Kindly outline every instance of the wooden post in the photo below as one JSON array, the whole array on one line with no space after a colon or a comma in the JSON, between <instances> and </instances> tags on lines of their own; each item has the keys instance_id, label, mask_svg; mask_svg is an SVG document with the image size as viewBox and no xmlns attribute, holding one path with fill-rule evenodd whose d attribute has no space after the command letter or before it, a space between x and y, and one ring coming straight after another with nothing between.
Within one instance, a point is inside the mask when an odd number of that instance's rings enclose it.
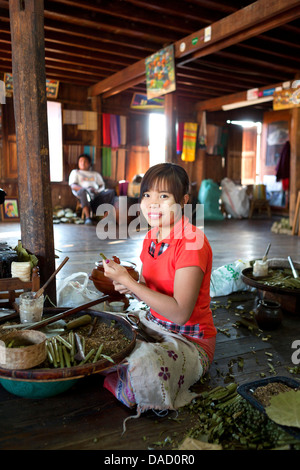
<instances>
[{"instance_id":1,"label":"wooden post","mask_svg":"<svg viewBox=\"0 0 300 470\"><path fill-rule=\"evenodd\" d=\"M166 128L166 161L169 162L173 162L173 163L177 161L176 150L176 120L177 110L176 95L174 92L165 95L165 106Z\"/></svg>"},{"instance_id":2,"label":"wooden post","mask_svg":"<svg viewBox=\"0 0 300 470\"><path fill-rule=\"evenodd\" d=\"M98 116L97 121L97 129L93 144L96 148L94 167L94 170L99 171L97 172L102 173L101 157L102 153L101 151L102 143L102 101L101 96L95 96L97 97L92 97L91 101L92 111L97 112Z\"/></svg>"},{"instance_id":3,"label":"wooden post","mask_svg":"<svg viewBox=\"0 0 300 470\"><path fill-rule=\"evenodd\" d=\"M196 151L196 159L194 163L193 174L193 181L197 181L197 193L198 193L201 186L202 180L205 179L205 162L206 150L201 148L197 148ZM203 111L199 111L198 113L197 111L197 122L200 127L203 117Z\"/></svg>"},{"instance_id":4,"label":"wooden post","mask_svg":"<svg viewBox=\"0 0 300 470\"><path fill-rule=\"evenodd\" d=\"M16 128L18 171L18 179L21 228L21 238L24 247L38 257L40 270L41 284L45 282L55 270L54 240L53 231L48 139L46 88L44 38L44 7L43 0L9 0L12 53L13 93ZM49 286L47 293L52 301L56 303L56 295L55 280Z\"/></svg>"},{"instance_id":5,"label":"wooden post","mask_svg":"<svg viewBox=\"0 0 300 470\"><path fill-rule=\"evenodd\" d=\"M290 153L291 151L290 160L290 177L289 200L289 216L290 224L292 225L295 214L298 193L300 190L300 108L299 107L291 109L291 120L290 143Z\"/></svg>"}]
</instances>

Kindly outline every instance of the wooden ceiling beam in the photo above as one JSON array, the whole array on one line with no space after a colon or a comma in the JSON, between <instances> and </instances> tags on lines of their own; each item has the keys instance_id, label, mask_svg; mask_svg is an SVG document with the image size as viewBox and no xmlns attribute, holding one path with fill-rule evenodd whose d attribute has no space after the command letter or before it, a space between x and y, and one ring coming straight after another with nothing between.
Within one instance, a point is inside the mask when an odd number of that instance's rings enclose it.
<instances>
[{"instance_id":1,"label":"wooden ceiling beam","mask_svg":"<svg viewBox=\"0 0 300 470\"><path fill-rule=\"evenodd\" d=\"M185 72L195 73L197 75L190 75L193 76L197 76L198 75L204 79L210 81L210 83L214 82L219 83L226 80L232 80L236 87L240 87L239 86L243 89L253 86L253 87L257 85L257 77L249 74L244 75L237 71L229 70L225 70L216 63L214 64L210 63L206 61L201 61L201 64L196 64L199 68L190 70L190 64L186 64L188 66L178 67L176 73L185 74ZM262 83L267 85L269 81L264 77L260 77Z\"/></svg>"},{"instance_id":2,"label":"wooden ceiling beam","mask_svg":"<svg viewBox=\"0 0 300 470\"><path fill-rule=\"evenodd\" d=\"M47 31L53 31L57 33L61 33L76 37L79 37L96 41L102 42L106 47L111 49L113 44L119 47L121 43L125 55L127 52L125 48L132 47L132 51L137 50L146 51L146 55L150 51L156 51L158 42L160 44L163 37L163 29L160 30L159 37L154 38L136 40L132 33L132 27L122 32L118 25L108 28L106 23L92 19L85 20L81 17L65 15L60 15L55 12L46 11L44 21L45 35L47 35ZM8 2L4 0L0 0L0 19L7 24L9 29L9 19ZM123 22L123 26L127 23ZM143 31L142 26L140 31ZM170 41L170 39L165 40Z\"/></svg>"},{"instance_id":3,"label":"wooden ceiling beam","mask_svg":"<svg viewBox=\"0 0 300 470\"><path fill-rule=\"evenodd\" d=\"M242 41L285 23L290 15L294 15L293 19L300 16L299 0L271 0L267 3L263 0L258 0L252 4L218 21L211 25L211 40L205 43L205 30L202 29L174 43L175 57L177 62L186 63L191 60L216 52L224 48ZM109 91L118 87L128 84L139 77L141 81L145 81L145 64L143 59L136 63L104 80L90 87L89 92L89 96L96 96L105 92L107 96ZM182 43L185 43L185 49L181 50ZM194 38L199 38L198 42L194 44Z\"/></svg>"},{"instance_id":4,"label":"wooden ceiling beam","mask_svg":"<svg viewBox=\"0 0 300 470\"><path fill-rule=\"evenodd\" d=\"M247 91L242 91L244 92L240 92L215 98L197 102L196 105L196 111L214 111L221 110L222 106L226 105L240 102L247 101ZM265 90L274 89L278 87L282 86L282 83L273 84L268 86L258 88L260 93ZM251 100L248 100L249 104L251 104Z\"/></svg>"},{"instance_id":5,"label":"wooden ceiling beam","mask_svg":"<svg viewBox=\"0 0 300 470\"><path fill-rule=\"evenodd\" d=\"M75 82L78 85L89 86L92 82L93 84L93 77L78 77L72 72L68 73L67 71L63 71L49 70L50 69L46 70L46 78L50 78L67 83L73 84L73 86ZM12 73L11 61L8 65L3 65L0 61L0 72L3 73Z\"/></svg>"},{"instance_id":6,"label":"wooden ceiling beam","mask_svg":"<svg viewBox=\"0 0 300 470\"><path fill-rule=\"evenodd\" d=\"M68 35L71 39L76 38L91 40L95 43L98 43L107 49L113 50L116 46L119 50L123 48L123 54L128 54L128 48L132 48L132 58L134 55L135 51L141 51L141 53L146 53L143 51L149 51L156 50L157 44L155 41L147 40L142 40L136 41L136 39L120 33L114 33L101 30L100 32L93 28L88 28L77 25L75 26L66 22L55 21L50 19L45 19L45 35L47 36L49 31L53 32L56 34Z\"/></svg>"},{"instance_id":7,"label":"wooden ceiling beam","mask_svg":"<svg viewBox=\"0 0 300 470\"><path fill-rule=\"evenodd\" d=\"M156 11L162 14L171 15L176 15L182 18L195 19L197 17L198 23L206 25L218 20L224 15L233 13L238 8L233 8L218 2L206 1L208 2L186 2L184 3L180 0L164 0L163 2L160 0L148 2L147 0L127 0L127 2L136 5L141 8L145 8L151 11Z\"/></svg>"},{"instance_id":8,"label":"wooden ceiling beam","mask_svg":"<svg viewBox=\"0 0 300 470\"><path fill-rule=\"evenodd\" d=\"M244 9L233 14L232 17L247 9L250 10L235 20L240 22L237 27L233 22L231 25L233 32L230 31L230 21L226 24L219 24L230 18L228 17L216 23L217 28L212 25L212 35L217 37L216 41L212 40L202 48L200 46L197 51L193 46L188 47L186 51L181 55L177 50L177 56L183 64L192 61L204 56L226 48L244 41L292 20L300 17L300 8L298 0L291 1L281 0L274 0L267 4L263 0L259 0ZM261 4L261 12L257 11L251 11L251 6ZM196 35L191 35L185 40L191 44ZM183 41L178 41L175 46L180 52L180 45ZM200 38L204 41L204 33ZM189 57L183 59L184 55ZM270 6L270 12L268 9Z\"/></svg>"},{"instance_id":9,"label":"wooden ceiling beam","mask_svg":"<svg viewBox=\"0 0 300 470\"><path fill-rule=\"evenodd\" d=\"M187 8L182 6L182 1L179 15L176 14L177 7L172 1L173 9L166 12L168 16L166 19L166 13L161 14L162 12L158 14L152 9L145 11L131 3L114 1L113 5L97 3L86 0L83 3L82 0L52 0L50 8L53 9L52 3L56 3L62 5L68 8L75 8L79 11L83 9L84 13L93 11L93 20L97 22L104 15L117 18L131 22L134 20L142 28L147 25L173 30L179 33L184 34L199 27L199 21L195 20L195 15L186 16ZM48 2L45 0L45 9L47 9ZM176 19L180 15L181 20ZM201 20L201 16L199 14L199 20ZM182 17L184 17L185 21L182 21Z\"/></svg>"},{"instance_id":10,"label":"wooden ceiling beam","mask_svg":"<svg viewBox=\"0 0 300 470\"><path fill-rule=\"evenodd\" d=\"M75 66L91 68L97 70L102 71L106 70L108 74L112 74L118 71L122 65L128 65L124 59L119 61L108 55L106 56L96 54L85 48L76 48L68 46L57 45L45 40L45 46L46 60L64 64L71 64ZM249 74L244 78L242 77L238 79L236 71L230 75L222 69L222 64L217 62L221 67L220 71L212 70L208 73L207 69L211 68L207 61L205 67L198 69L194 68L190 63L183 67L178 67L176 73L177 83L185 81L191 82L196 86L203 86L220 91L224 89L222 85L217 82L214 86L214 79L217 75L220 80L221 77L230 82L230 76L234 81L235 88L245 89L245 87L251 87L251 81L255 86L258 82L256 77L251 80ZM6 58L3 54L11 52L10 37L0 32L0 41L3 59ZM262 80L262 72L260 69L260 83L263 85L267 81Z\"/></svg>"},{"instance_id":11,"label":"wooden ceiling beam","mask_svg":"<svg viewBox=\"0 0 300 470\"><path fill-rule=\"evenodd\" d=\"M223 51L221 52L216 52L215 56L217 61L222 59L226 64L230 61L238 61L240 66L241 66L247 70L252 68L252 70L254 65L258 73L264 73L272 77L276 76L276 72L278 72L278 76L282 75L282 72L287 73L291 75L297 73L300 67L293 64L290 66L287 60L285 64L281 63L276 63L266 55L264 60L260 58L253 58L248 55Z\"/></svg>"},{"instance_id":12,"label":"wooden ceiling beam","mask_svg":"<svg viewBox=\"0 0 300 470\"><path fill-rule=\"evenodd\" d=\"M82 14L82 10L77 11L73 8L71 9L67 9L58 4L51 4L51 6L47 7L48 3L45 1L44 13L45 19L50 19L59 22L63 22L82 27L90 28L101 33L102 31L116 34L116 40L118 35L125 34L132 38L139 40L153 41L160 45L162 41L169 42L173 42L178 36L174 30L169 30L165 28L156 26L143 24L138 27L138 18L132 18L131 21L124 21L124 19L118 18L112 18L110 14L93 15L92 20L90 16Z\"/></svg>"}]
</instances>

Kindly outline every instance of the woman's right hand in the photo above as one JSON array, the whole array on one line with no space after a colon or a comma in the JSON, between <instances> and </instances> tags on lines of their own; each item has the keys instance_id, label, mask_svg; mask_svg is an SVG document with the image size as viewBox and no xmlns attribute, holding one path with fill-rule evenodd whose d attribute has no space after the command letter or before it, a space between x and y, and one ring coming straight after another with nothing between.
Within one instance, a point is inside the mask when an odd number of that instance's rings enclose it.
<instances>
[{"instance_id":1,"label":"woman's right hand","mask_svg":"<svg viewBox=\"0 0 300 470\"><path fill-rule=\"evenodd\" d=\"M131 294L131 291L122 284L118 283L120 282L114 281L113 280L114 289L121 294Z\"/></svg>"}]
</instances>

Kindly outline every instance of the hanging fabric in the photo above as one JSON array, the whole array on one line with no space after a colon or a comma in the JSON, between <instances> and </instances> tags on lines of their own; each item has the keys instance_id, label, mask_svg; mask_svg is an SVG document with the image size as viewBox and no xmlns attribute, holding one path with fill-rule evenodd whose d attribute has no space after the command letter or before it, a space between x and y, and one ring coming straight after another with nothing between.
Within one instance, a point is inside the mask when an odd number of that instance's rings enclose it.
<instances>
[{"instance_id":1,"label":"hanging fabric","mask_svg":"<svg viewBox=\"0 0 300 470\"><path fill-rule=\"evenodd\" d=\"M96 131L98 128L98 116L97 112L89 111L83 111L83 123L78 125L78 129L81 130L87 130Z\"/></svg>"},{"instance_id":2,"label":"hanging fabric","mask_svg":"<svg viewBox=\"0 0 300 470\"><path fill-rule=\"evenodd\" d=\"M110 146L111 142L110 137L110 114L104 113L102 116L102 123L103 145L106 146Z\"/></svg>"},{"instance_id":3,"label":"hanging fabric","mask_svg":"<svg viewBox=\"0 0 300 470\"><path fill-rule=\"evenodd\" d=\"M120 146L121 142L121 133L120 120L120 116L118 115L116 115L116 120L117 130L118 142L118 146Z\"/></svg>"},{"instance_id":4,"label":"hanging fabric","mask_svg":"<svg viewBox=\"0 0 300 470\"><path fill-rule=\"evenodd\" d=\"M111 159L110 157L111 165L111 173L110 175L113 180L116 180L117 168L117 150L115 149L111 149Z\"/></svg>"},{"instance_id":5,"label":"hanging fabric","mask_svg":"<svg viewBox=\"0 0 300 470\"><path fill-rule=\"evenodd\" d=\"M103 147L102 150L102 176L106 177L110 177L111 175L111 148L109 147Z\"/></svg>"},{"instance_id":6,"label":"hanging fabric","mask_svg":"<svg viewBox=\"0 0 300 470\"><path fill-rule=\"evenodd\" d=\"M177 128L177 146L176 151L177 149L177 154L181 154L182 153L183 145L184 124L183 122L179 122Z\"/></svg>"},{"instance_id":7,"label":"hanging fabric","mask_svg":"<svg viewBox=\"0 0 300 470\"><path fill-rule=\"evenodd\" d=\"M112 114L110 116L110 136L111 146L113 149L117 149L118 148L120 143L119 140L119 134L118 129L117 116Z\"/></svg>"},{"instance_id":8,"label":"hanging fabric","mask_svg":"<svg viewBox=\"0 0 300 470\"><path fill-rule=\"evenodd\" d=\"M86 146L88 145L84 146L83 154L87 154L91 157L92 161L92 165L93 164L95 163L95 159L96 147L92 146Z\"/></svg>"},{"instance_id":9,"label":"hanging fabric","mask_svg":"<svg viewBox=\"0 0 300 470\"><path fill-rule=\"evenodd\" d=\"M198 139L198 145L200 149L205 149L207 144L207 137L206 118L206 111L204 111L202 115L201 124L199 128Z\"/></svg>"},{"instance_id":10,"label":"hanging fabric","mask_svg":"<svg viewBox=\"0 0 300 470\"><path fill-rule=\"evenodd\" d=\"M185 122L184 125L183 144L183 148L181 158L183 161L187 161L190 162L195 160L196 152L197 127L197 123Z\"/></svg>"},{"instance_id":11,"label":"hanging fabric","mask_svg":"<svg viewBox=\"0 0 300 470\"><path fill-rule=\"evenodd\" d=\"M284 190L288 190L289 186L290 170L290 142L288 141L287 140L282 149L278 163L276 167L276 181L281 181L282 183L282 189Z\"/></svg>"},{"instance_id":12,"label":"hanging fabric","mask_svg":"<svg viewBox=\"0 0 300 470\"><path fill-rule=\"evenodd\" d=\"M121 146L125 146L126 144L127 138L126 140L127 134L127 125L126 116L120 116L120 144Z\"/></svg>"},{"instance_id":13,"label":"hanging fabric","mask_svg":"<svg viewBox=\"0 0 300 470\"><path fill-rule=\"evenodd\" d=\"M117 181L124 180L125 178L126 157L126 150L124 149L118 149L117 162L117 170L116 179Z\"/></svg>"}]
</instances>

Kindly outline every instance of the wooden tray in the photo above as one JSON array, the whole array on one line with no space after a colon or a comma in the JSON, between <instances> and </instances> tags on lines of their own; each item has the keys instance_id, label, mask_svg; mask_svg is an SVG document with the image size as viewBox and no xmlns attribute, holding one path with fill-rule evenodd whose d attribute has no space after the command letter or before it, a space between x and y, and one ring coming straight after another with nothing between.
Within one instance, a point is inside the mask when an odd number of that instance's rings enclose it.
<instances>
[{"instance_id":1,"label":"wooden tray","mask_svg":"<svg viewBox=\"0 0 300 470\"><path fill-rule=\"evenodd\" d=\"M252 278L253 268L251 267L243 270L241 274L241 277L244 283L260 290L267 291L277 294L282 294L292 296L300 296L300 289L283 288L272 286L267 285L262 282L259 280ZM281 267L274 267L274 266L270 268L275 271L277 269L284 269Z\"/></svg>"},{"instance_id":2,"label":"wooden tray","mask_svg":"<svg viewBox=\"0 0 300 470\"><path fill-rule=\"evenodd\" d=\"M11 370L0 368L0 378L7 378L34 381L54 381L75 378L79 378L106 370L112 367L112 362L106 359L102 359L94 363L89 363L70 367L58 368L19 370L13 369ZM128 356L135 346L137 333L125 319L109 313L95 311L88 309L82 311L73 317L89 314L93 317L97 316L99 321L103 322L110 325L112 320L114 320L115 324L121 328L124 334L129 341L128 346L121 352L111 356L114 361L114 365L120 363L124 358ZM64 308L50 308L46 309L48 314L52 316L67 310Z\"/></svg>"},{"instance_id":3,"label":"wooden tray","mask_svg":"<svg viewBox=\"0 0 300 470\"><path fill-rule=\"evenodd\" d=\"M282 376L277 376L261 379L243 384L237 387L237 392L244 398L253 406L261 412L266 414L265 406L255 398L253 394L255 392L256 388L261 387L273 382L278 382L284 384L288 386L292 389L298 389L300 386L300 382L291 378ZM284 429L284 430L298 439L300 439L300 430L297 428L285 426L277 425Z\"/></svg>"}]
</instances>

